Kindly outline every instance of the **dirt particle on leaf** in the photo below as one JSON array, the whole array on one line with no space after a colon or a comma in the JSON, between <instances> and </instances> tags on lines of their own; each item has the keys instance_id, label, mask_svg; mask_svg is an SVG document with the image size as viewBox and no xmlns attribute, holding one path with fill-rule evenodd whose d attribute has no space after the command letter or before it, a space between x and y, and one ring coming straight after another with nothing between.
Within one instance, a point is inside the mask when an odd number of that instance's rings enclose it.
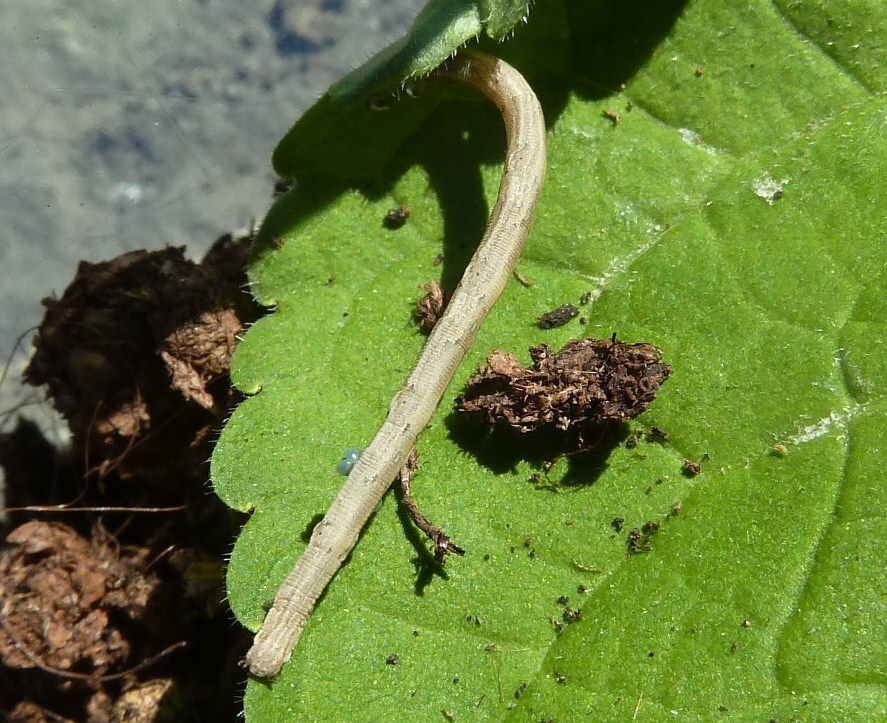
<instances>
[{"instance_id":1,"label":"dirt particle on leaf","mask_svg":"<svg viewBox=\"0 0 887 723\"><path fill-rule=\"evenodd\" d=\"M582 609L576 609L566 606L562 614L562 619L565 624L570 624L581 621L583 617Z\"/></svg>"},{"instance_id":2,"label":"dirt particle on leaf","mask_svg":"<svg viewBox=\"0 0 887 723\"><path fill-rule=\"evenodd\" d=\"M510 429L522 433L530 433L547 428L571 434L577 451L586 448L584 434L605 423L624 421L638 416L653 402L660 387L671 374L671 366L661 361L661 349L649 344L629 344L612 339L590 339L570 341L556 354L545 344L529 349L534 364L528 369L511 353L497 350L490 355L487 365L470 379L465 393L456 400L457 409L472 419L489 427Z\"/></svg>"},{"instance_id":3,"label":"dirt particle on leaf","mask_svg":"<svg viewBox=\"0 0 887 723\"><path fill-rule=\"evenodd\" d=\"M619 123L621 119L621 115L617 111L610 109L604 109L602 112L602 116L611 122L615 127Z\"/></svg>"},{"instance_id":4,"label":"dirt particle on leaf","mask_svg":"<svg viewBox=\"0 0 887 723\"><path fill-rule=\"evenodd\" d=\"M396 654L389 654L386 659L386 664L391 666L395 666L399 664L400 660L399 656Z\"/></svg>"},{"instance_id":5,"label":"dirt particle on leaf","mask_svg":"<svg viewBox=\"0 0 887 723\"><path fill-rule=\"evenodd\" d=\"M404 226L411 214L411 210L408 205L403 204L397 207L389 209L383 219L383 225L390 230L396 230Z\"/></svg>"},{"instance_id":6,"label":"dirt particle on leaf","mask_svg":"<svg viewBox=\"0 0 887 723\"><path fill-rule=\"evenodd\" d=\"M685 476L694 477L698 475L702 470L701 464L697 462L694 462L686 458L683 463L682 470Z\"/></svg>"},{"instance_id":7,"label":"dirt particle on leaf","mask_svg":"<svg viewBox=\"0 0 887 723\"><path fill-rule=\"evenodd\" d=\"M579 310L574 306L570 304L565 304L553 310L541 315L538 320L538 326L543 329L554 329L565 325L579 314Z\"/></svg>"},{"instance_id":8,"label":"dirt particle on leaf","mask_svg":"<svg viewBox=\"0 0 887 723\"><path fill-rule=\"evenodd\" d=\"M647 441L655 443L666 444L670 441L670 436L668 432L661 428L653 425L648 431L646 437Z\"/></svg>"},{"instance_id":9,"label":"dirt particle on leaf","mask_svg":"<svg viewBox=\"0 0 887 723\"><path fill-rule=\"evenodd\" d=\"M652 521L647 521L640 529L636 528L632 529L629 533L627 541L627 547L630 555L638 553L651 552L652 550L650 543L651 538L659 531L660 527L659 523Z\"/></svg>"}]
</instances>

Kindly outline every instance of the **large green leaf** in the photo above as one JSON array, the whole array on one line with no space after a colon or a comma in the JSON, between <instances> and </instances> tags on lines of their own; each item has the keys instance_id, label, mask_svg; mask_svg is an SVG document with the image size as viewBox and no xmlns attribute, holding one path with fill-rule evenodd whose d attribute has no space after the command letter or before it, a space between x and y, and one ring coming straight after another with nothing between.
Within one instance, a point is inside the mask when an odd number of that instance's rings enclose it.
<instances>
[{"instance_id":1,"label":"large green leaf","mask_svg":"<svg viewBox=\"0 0 887 723\"><path fill-rule=\"evenodd\" d=\"M534 285L511 284L489 319L420 445L423 467L413 487L426 513L469 550L440 573L390 494L321 601L293 657L274 684L250 682L246 698L248 720L592 720L735 719L872 720L887 717L887 573L881 560L887 492L881 462L887 407L887 270L881 229L887 206L887 8L880 0L636 2L540 2L510 42L488 45L526 72L543 98L549 127L549 177L521 269ZM419 285L439 276L451 287L483 230L501 175L502 123L483 100L437 93L420 101L404 100L386 118L407 123L323 167L321 154L293 161L304 183L277 202L266 221L252 266L257 296L278 310L252 327L237 352L234 382L251 396L234 412L212 460L216 489L233 508L255 510L233 552L228 575L230 602L241 622L254 629L263 621L264 605L305 545L306 531L339 489L335 467L345 448L367 443L424 342L409 318ZM452 417L452 403L471 371L495 347L524 353L530 345L612 334L660 345L676 372L634 427L667 429L669 444L620 445L598 464L556 464L550 486L530 482L541 452L502 442L479 443ZM540 332L534 323L539 314L588 292L587 324ZM661 524L646 554L627 555L627 532L651 519ZM386 209L407 202L413 215L398 232L382 228ZM328 131L344 138L361 134L360 120L332 114ZM558 635L563 594L583 615ZM683 459L704 460L696 478L681 474ZM615 126L602 111L620 112Z\"/></svg>"}]
</instances>

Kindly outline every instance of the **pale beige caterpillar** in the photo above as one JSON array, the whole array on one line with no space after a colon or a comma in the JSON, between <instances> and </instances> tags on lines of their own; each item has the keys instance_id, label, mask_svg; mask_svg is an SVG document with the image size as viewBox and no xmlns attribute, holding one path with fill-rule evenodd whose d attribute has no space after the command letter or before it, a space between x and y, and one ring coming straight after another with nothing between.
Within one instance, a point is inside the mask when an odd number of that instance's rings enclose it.
<instances>
[{"instance_id":1,"label":"pale beige caterpillar","mask_svg":"<svg viewBox=\"0 0 887 723\"><path fill-rule=\"evenodd\" d=\"M478 330L502 292L519 259L531 227L546 168L546 142L543 112L535 94L519 72L500 59L474 52L462 52L433 74L431 78L455 81L479 90L501 110L507 139L503 176L495 206L483 237L441 319L435 325L410 376L391 402L388 415L373 440L360 456L323 520L315 527L307 548L283 582L245 660L253 676L274 677L291 655L316 602L358 540L359 533L405 463L421 432L425 429Z\"/></svg>"}]
</instances>

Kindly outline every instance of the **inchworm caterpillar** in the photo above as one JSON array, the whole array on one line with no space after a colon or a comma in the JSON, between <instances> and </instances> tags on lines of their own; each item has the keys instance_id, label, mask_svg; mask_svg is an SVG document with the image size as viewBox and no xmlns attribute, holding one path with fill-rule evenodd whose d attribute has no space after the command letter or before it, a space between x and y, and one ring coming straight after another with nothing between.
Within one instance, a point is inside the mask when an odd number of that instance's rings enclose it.
<instances>
[{"instance_id":1,"label":"inchworm caterpillar","mask_svg":"<svg viewBox=\"0 0 887 723\"><path fill-rule=\"evenodd\" d=\"M546 143L544 118L538 99L520 73L500 59L474 52L461 52L431 77L458 82L479 90L501 110L508 142L498 197L482 239L441 319L436 323L411 374L390 405L388 415L377 434L359 458L323 520L314 529L309 544L281 586L245 660L250 672L257 677L273 677L290 657L317 600L356 543L359 533L406 461L421 432L425 429L477 332L509 280L529 234L546 169Z\"/></svg>"}]
</instances>

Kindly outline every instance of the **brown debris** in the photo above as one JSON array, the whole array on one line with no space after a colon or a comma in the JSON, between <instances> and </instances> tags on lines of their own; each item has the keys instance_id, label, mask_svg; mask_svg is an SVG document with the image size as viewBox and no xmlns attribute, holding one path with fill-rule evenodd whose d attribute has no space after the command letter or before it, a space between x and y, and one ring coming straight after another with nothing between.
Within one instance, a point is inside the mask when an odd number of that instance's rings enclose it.
<instances>
[{"instance_id":1,"label":"brown debris","mask_svg":"<svg viewBox=\"0 0 887 723\"><path fill-rule=\"evenodd\" d=\"M134 251L102 263L80 262L76 276L60 299L45 298L46 315L34 342L36 351L24 376L31 385L46 385L56 408L68 419L73 436L75 451L84 455L101 475L115 468L125 476L137 474L162 479L184 459L206 460L209 455L208 438L233 401L227 374L238 334L258 313L241 289L249 238L236 240L229 235L221 238L200 265L184 258L183 248L168 248L157 252Z\"/></svg>"},{"instance_id":2,"label":"brown debris","mask_svg":"<svg viewBox=\"0 0 887 723\"><path fill-rule=\"evenodd\" d=\"M659 388L673 372L669 365L661 361L661 349L649 344L629 344L612 339L590 339L569 341L557 355L545 344L529 349L534 365L526 369L512 353L496 351L489 356L488 364L469 380L467 392L457 399L457 409L486 425L526 433L546 428L578 432L580 449L584 431L604 423L631 419L642 413L655 398Z\"/></svg>"},{"instance_id":3,"label":"brown debris","mask_svg":"<svg viewBox=\"0 0 887 723\"><path fill-rule=\"evenodd\" d=\"M422 331L430 332L442 315L451 297L436 280L420 287L427 292L418 302L413 315Z\"/></svg>"},{"instance_id":4,"label":"brown debris","mask_svg":"<svg viewBox=\"0 0 887 723\"><path fill-rule=\"evenodd\" d=\"M579 310L574 306L570 304L564 304L558 308L541 315L538 320L538 326L543 329L551 329L563 326L579 314Z\"/></svg>"},{"instance_id":5,"label":"brown debris","mask_svg":"<svg viewBox=\"0 0 887 723\"><path fill-rule=\"evenodd\" d=\"M409 206L402 204L401 206L389 209L383 219L383 223L384 227L390 230L396 230L404 226L406 222L409 218L411 213Z\"/></svg>"},{"instance_id":6,"label":"brown debris","mask_svg":"<svg viewBox=\"0 0 887 723\"><path fill-rule=\"evenodd\" d=\"M644 523L640 529L635 528L630 531L627 540L627 550L630 555L641 553L651 552L653 549L650 543L652 537L660 530L661 526L659 523L651 520Z\"/></svg>"},{"instance_id":7,"label":"brown debris","mask_svg":"<svg viewBox=\"0 0 887 723\"><path fill-rule=\"evenodd\" d=\"M0 556L0 587L3 624L0 628L0 658L6 667L88 672L98 678L123 667L133 654L125 625L148 622L148 602L157 591L159 581L155 574L142 574L147 550L129 550L125 556L108 554L113 546L110 539L97 529L92 540L85 539L66 524L33 521L16 528L7 537L7 542L15 546ZM121 615L129 621L121 626Z\"/></svg>"},{"instance_id":8,"label":"brown debris","mask_svg":"<svg viewBox=\"0 0 887 723\"><path fill-rule=\"evenodd\" d=\"M225 236L218 240L200 265L185 259L182 249L131 252L105 263L83 263L62 298L45 300L46 316L35 340L36 351L26 374L30 384L45 384L56 407L65 415L72 431L72 450L54 450L33 425L22 423L10 434L0 435L0 461L5 471L8 523L14 525L0 558L0 669L8 685L0 687L0 719L20 721L55 720L180 720L202 710L212 720L225 719L235 703L217 692L235 690L236 653L228 666L225 652L240 640L221 611L222 585L219 560L231 543L235 523L228 508L205 491L212 433L235 400L228 378L231 355L243 326L259 314L242 289L250 236Z\"/></svg>"},{"instance_id":9,"label":"brown debris","mask_svg":"<svg viewBox=\"0 0 887 723\"><path fill-rule=\"evenodd\" d=\"M620 122L621 118L620 114L616 111L611 109L604 109L602 112L602 116L611 122L615 127Z\"/></svg>"},{"instance_id":10,"label":"brown debris","mask_svg":"<svg viewBox=\"0 0 887 723\"><path fill-rule=\"evenodd\" d=\"M26 376L31 384L46 384L50 398L69 420L73 448L55 449L35 425L22 421L9 433L0 434L0 463L3 467L7 545L0 554L0 717L12 721L86 721L235 720L244 673L235 665L249 643L243 632L232 627L224 600L222 559L242 521L206 488L212 436L235 400L228 378L231 355L241 329L260 312L243 290L251 234L227 235L218 240L199 265L185 259L182 249L129 253L102 264L83 263L62 298L45 300L46 316L35 341L36 351Z\"/></svg>"},{"instance_id":11,"label":"brown debris","mask_svg":"<svg viewBox=\"0 0 887 723\"><path fill-rule=\"evenodd\" d=\"M179 720L187 711L179 681L169 675L169 664L188 664L178 651L186 646L193 620L176 585L161 574L148 547L121 545L97 524L88 539L64 523L31 521L17 527L6 537L10 546L0 554L0 660L8 680L14 677L25 684L9 694L22 697L7 711L6 721L62 720L51 708L69 711L74 720L105 721Z\"/></svg>"},{"instance_id":12,"label":"brown debris","mask_svg":"<svg viewBox=\"0 0 887 723\"><path fill-rule=\"evenodd\" d=\"M242 331L243 325L232 307L201 312L197 318L185 321L178 327L169 333L161 343L160 354L170 374L172 388L178 390L186 400L195 402L210 412L216 409L216 399L208 388L210 384L228 373L237 335Z\"/></svg>"},{"instance_id":13,"label":"brown debris","mask_svg":"<svg viewBox=\"0 0 887 723\"><path fill-rule=\"evenodd\" d=\"M702 470L701 464L697 462L692 461L688 459L685 459L682 468L684 475L691 477L697 476Z\"/></svg>"}]
</instances>

